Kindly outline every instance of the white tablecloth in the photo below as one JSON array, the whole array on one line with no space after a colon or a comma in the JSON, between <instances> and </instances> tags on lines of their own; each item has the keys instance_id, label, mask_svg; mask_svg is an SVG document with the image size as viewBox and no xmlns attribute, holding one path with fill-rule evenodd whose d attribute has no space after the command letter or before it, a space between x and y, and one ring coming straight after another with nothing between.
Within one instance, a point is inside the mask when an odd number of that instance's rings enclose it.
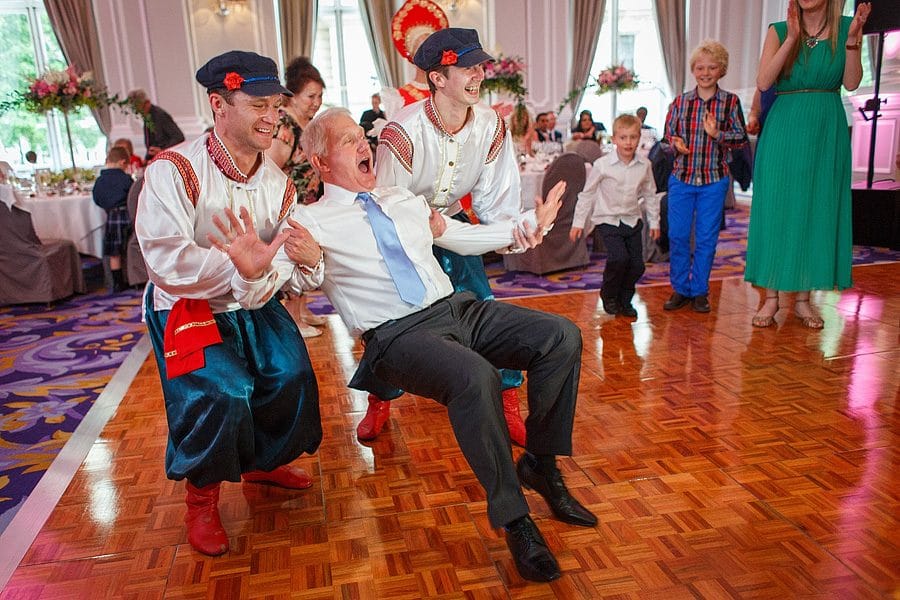
<instances>
[{"instance_id":1,"label":"white tablecloth","mask_svg":"<svg viewBox=\"0 0 900 600\"><path fill-rule=\"evenodd\" d=\"M77 194L68 196L51 196L21 197L19 206L31 213L35 232L42 241L50 239L66 239L74 242L79 253L102 258L104 230L106 220L106 212L93 203L91 194Z\"/></svg>"}]
</instances>

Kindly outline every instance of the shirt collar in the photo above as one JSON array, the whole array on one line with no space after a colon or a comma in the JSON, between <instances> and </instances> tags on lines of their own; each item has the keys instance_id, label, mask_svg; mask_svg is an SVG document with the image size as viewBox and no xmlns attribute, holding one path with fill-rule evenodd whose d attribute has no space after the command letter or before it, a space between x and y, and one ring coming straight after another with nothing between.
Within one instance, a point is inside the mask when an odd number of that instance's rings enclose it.
<instances>
[{"instance_id":1,"label":"shirt collar","mask_svg":"<svg viewBox=\"0 0 900 600\"><path fill-rule=\"evenodd\" d=\"M698 88L696 87L686 93L686 100L702 100L699 96L698 92ZM715 98L718 100L723 101L725 98L725 91L718 85L716 92L710 99Z\"/></svg>"},{"instance_id":2,"label":"shirt collar","mask_svg":"<svg viewBox=\"0 0 900 600\"><path fill-rule=\"evenodd\" d=\"M626 164L620 158L617 151L614 148L611 154L610 165L621 164L627 168L632 166L636 164L640 164L644 162L644 159L638 154L636 152L631 162Z\"/></svg>"},{"instance_id":3,"label":"shirt collar","mask_svg":"<svg viewBox=\"0 0 900 600\"><path fill-rule=\"evenodd\" d=\"M456 134L452 134L445 129L441 118L433 102L433 97L429 96L424 102L424 113L430 122L443 134L450 137L459 136L470 124L474 119L474 110L471 106L467 110L466 120L462 128Z\"/></svg>"},{"instance_id":4,"label":"shirt collar","mask_svg":"<svg viewBox=\"0 0 900 600\"><path fill-rule=\"evenodd\" d=\"M359 192L351 191L335 184L325 183L323 198L331 202L335 202L345 206L349 206L355 202ZM369 194L375 195L370 189Z\"/></svg>"},{"instance_id":5,"label":"shirt collar","mask_svg":"<svg viewBox=\"0 0 900 600\"><path fill-rule=\"evenodd\" d=\"M264 170L265 166L265 162L263 154L259 153L256 162L260 163L253 177L249 177L238 168L233 158L222 141L214 130L209 135L206 146L209 155L216 166L227 178L240 183L247 183L252 180L259 178Z\"/></svg>"}]
</instances>

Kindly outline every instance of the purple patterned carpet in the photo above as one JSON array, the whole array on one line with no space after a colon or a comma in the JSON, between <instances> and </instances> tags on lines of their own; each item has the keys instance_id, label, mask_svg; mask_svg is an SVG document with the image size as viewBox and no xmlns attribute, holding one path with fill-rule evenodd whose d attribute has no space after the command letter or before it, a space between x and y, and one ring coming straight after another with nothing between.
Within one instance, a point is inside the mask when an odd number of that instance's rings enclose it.
<instances>
[{"instance_id":1,"label":"purple patterned carpet","mask_svg":"<svg viewBox=\"0 0 900 600\"><path fill-rule=\"evenodd\" d=\"M140 319L140 291L130 291L115 296L99 293L77 296L48 308L44 305L28 305L0 308L0 453L0 532L4 529L83 418L146 329Z\"/></svg>"}]
</instances>

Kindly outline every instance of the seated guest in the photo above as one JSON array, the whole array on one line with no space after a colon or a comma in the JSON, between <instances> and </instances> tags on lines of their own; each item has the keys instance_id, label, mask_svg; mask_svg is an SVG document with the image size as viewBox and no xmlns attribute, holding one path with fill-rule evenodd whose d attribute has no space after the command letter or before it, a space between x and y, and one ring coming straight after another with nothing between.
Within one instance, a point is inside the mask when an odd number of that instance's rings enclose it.
<instances>
[{"instance_id":1,"label":"seated guest","mask_svg":"<svg viewBox=\"0 0 900 600\"><path fill-rule=\"evenodd\" d=\"M133 145L130 139L126 138L118 138L113 144L114 147L122 147L129 153L129 172L134 174L139 172L144 166L144 161L134 153Z\"/></svg>"},{"instance_id":2,"label":"seated guest","mask_svg":"<svg viewBox=\"0 0 900 600\"><path fill-rule=\"evenodd\" d=\"M535 155L534 144L538 139L535 128L527 108L525 104L520 103L515 106L509 120L509 129L518 157Z\"/></svg>"},{"instance_id":3,"label":"seated guest","mask_svg":"<svg viewBox=\"0 0 900 600\"><path fill-rule=\"evenodd\" d=\"M555 129L556 117L555 113L551 111L547 112L539 113L536 118L537 125L536 130L539 142L562 142L562 133Z\"/></svg>"},{"instance_id":4,"label":"seated guest","mask_svg":"<svg viewBox=\"0 0 900 600\"><path fill-rule=\"evenodd\" d=\"M605 127L602 123L594 121L591 111L587 110L583 110L580 114L578 123L572 129L571 139L576 140L586 139L600 142L602 138L602 133L606 131Z\"/></svg>"},{"instance_id":5,"label":"seated guest","mask_svg":"<svg viewBox=\"0 0 900 600\"><path fill-rule=\"evenodd\" d=\"M104 209L107 215L104 238L103 251L104 257L108 257L112 280L112 293L117 293L128 287L121 269L121 257L131 233L132 224L127 209L127 201L128 193L133 183L132 177L128 174L130 157L127 150L120 146L113 146L108 153L105 166L93 186L92 193L94 203Z\"/></svg>"},{"instance_id":6,"label":"seated guest","mask_svg":"<svg viewBox=\"0 0 900 600\"><path fill-rule=\"evenodd\" d=\"M449 418L461 450L486 492L489 519L494 527L505 527L507 542L520 574L526 579L549 582L561 576L558 565L531 517L520 483L541 493L557 518L571 524L593 527L597 518L568 494L554 457L572 454L571 436L582 350L580 329L562 317L499 302L476 300L471 292L456 293L431 251L433 243L476 254L500 247L528 248L538 244L546 227L555 219L565 187L564 182L553 188L545 201L538 200L532 222L522 227L510 219L486 225L464 224L431 210L424 198L399 187L375 188L371 151L362 131L346 109L332 108L313 119L303 133L302 145L325 183L325 196L317 203L297 207L284 254L292 263L277 255L274 269L243 269L242 263L252 264L257 255L235 253L236 245L266 251L250 227L245 234L234 214L227 210L231 227L218 220L219 229L230 241L231 257L245 280L264 279L267 272L289 268L292 278L311 288L321 286L352 333L365 340L365 350L351 386L373 374L386 383L435 400L447 407ZM527 451L516 465L512 459L510 440L501 405L499 367L528 369ZM209 238L222 251L228 247L224 240ZM241 217L250 221L245 208Z\"/></svg>"}]
</instances>

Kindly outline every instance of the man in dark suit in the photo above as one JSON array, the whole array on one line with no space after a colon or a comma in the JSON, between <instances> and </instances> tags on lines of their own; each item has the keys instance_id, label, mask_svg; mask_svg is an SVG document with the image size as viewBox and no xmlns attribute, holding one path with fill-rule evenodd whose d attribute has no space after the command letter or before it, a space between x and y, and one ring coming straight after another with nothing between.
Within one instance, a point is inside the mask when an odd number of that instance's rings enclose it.
<instances>
[{"instance_id":1,"label":"man in dark suit","mask_svg":"<svg viewBox=\"0 0 900 600\"><path fill-rule=\"evenodd\" d=\"M556 117L555 112L549 111L537 115L536 122L536 133L540 142L562 142L562 133L555 129Z\"/></svg>"},{"instance_id":2,"label":"man in dark suit","mask_svg":"<svg viewBox=\"0 0 900 600\"><path fill-rule=\"evenodd\" d=\"M183 133L169 113L157 106L152 104L144 90L138 89L130 92L128 96L138 111L149 117L145 121L143 131L146 151L145 160L149 161L163 150L176 145L184 141L185 137Z\"/></svg>"},{"instance_id":3,"label":"man in dark suit","mask_svg":"<svg viewBox=\"0 0 900 600\"><path fill-rule=\"evenodd\" d=\"M363 128L366 135L369 135L373 128L374 121L377 119L387 119L384 111L380 109L381 99L380 94L376 93L371 96L372 109L365 110L361 117L359 123Z\"/></svg>"}]
</instances>

